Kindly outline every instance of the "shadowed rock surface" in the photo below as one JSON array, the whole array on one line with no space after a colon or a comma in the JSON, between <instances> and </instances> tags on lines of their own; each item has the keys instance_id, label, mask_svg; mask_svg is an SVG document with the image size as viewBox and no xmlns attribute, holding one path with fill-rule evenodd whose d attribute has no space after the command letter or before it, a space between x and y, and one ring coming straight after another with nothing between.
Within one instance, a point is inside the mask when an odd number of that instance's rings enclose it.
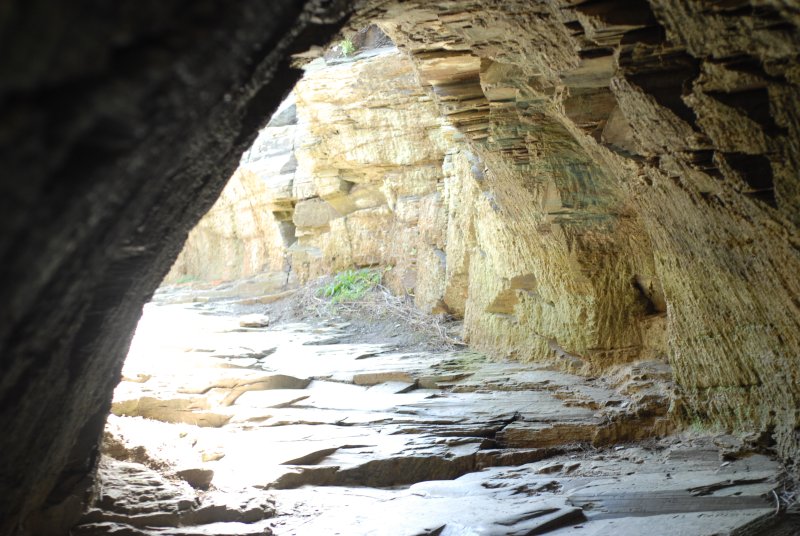
<instances>
[{"instance_id":1,"label":"shadowed rock surface","mask_svg":"<svg viewBox=\"0 0 800 536\"><path fill-rule=\"evenodd\" d=\"M0 211L2 274L0 326L0 425L4 431L0 469L0 533L44 533L51 514L57 534L64 529L61 520L83 502L84 479L94 466L97 443L124 357L143 304L166 274L190 228L215 200L244 150L252 143L258 129L301 75L288 67L287 54L329 40L341 15L338 7L272 0L236 5L220 2L121 2L102 7L89 0L67 4L7 2L0 11L0 159L3 207ZM75 491L75 504L46 515L38 509L64 501ZM21 525L28 516L45 526Z\"/></svg>"}]
</instances>

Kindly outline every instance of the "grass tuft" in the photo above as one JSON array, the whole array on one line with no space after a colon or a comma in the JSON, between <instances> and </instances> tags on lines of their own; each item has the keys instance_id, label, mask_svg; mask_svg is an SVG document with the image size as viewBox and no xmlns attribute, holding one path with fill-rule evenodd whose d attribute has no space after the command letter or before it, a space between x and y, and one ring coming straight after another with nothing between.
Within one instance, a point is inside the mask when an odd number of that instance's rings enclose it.
<instances>
[{"instance_id":1,"label":"grass tuft","mask_svg":"<svg viewBox=\"0 0 800 536\"><path fill-rule=\"evenodd\" d=\"M380 284L382 275L380 271L368 269L360 269L358 270L347 270L336 274L330 282L319 289L318 294L321 297L328 298L332 304L357 301L364 297L365 294L379 284Z\"/></svg>"},{"instance_id":2,"label":"grass tuft","mask_svg":"<svg viewBox=\"0 0 800 536\"><path fill-rule=\"evenodd\" d=\"M342 53L345 57L349 57L353 55L355 51L355 46L353 42L350 38L346 38L339 42L339 45Z\"/></svg>"}]
</instances>

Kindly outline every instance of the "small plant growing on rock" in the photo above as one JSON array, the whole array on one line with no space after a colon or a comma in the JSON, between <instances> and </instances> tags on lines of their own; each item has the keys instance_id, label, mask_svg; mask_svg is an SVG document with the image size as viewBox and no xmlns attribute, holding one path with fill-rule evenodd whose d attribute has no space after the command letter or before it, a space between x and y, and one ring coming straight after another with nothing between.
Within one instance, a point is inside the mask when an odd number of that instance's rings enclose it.
<instances>
[{"instance_id":1,"label":"small plant growing on rock","mask_svg":"<svg viewBox=\"0 0 800 536\"><path fill-rule=\"evenodd\" d=\"M416 307L413 296L409 293L395 295L382 284L384 277L393 268L389 266L382 268L348 270L333 276L322 277L302 288L291 299L297 315L330 318L348 319L357 323L364 322L376 329L386 329L387 325L395 332L400 332L428 348L445 348L450 349L466 346L460 337L461 323L446 314L430 314Z\"/></svg>"},{"instance_id":2,"label":"small plant growing on rock","mask_svg":"<svg viewBox=\"0 0 800 536\"><path fill-rule=\"evenodd\" d=\"M183 285L197 281L197 277L190 275L187 274L182 276L176 280L174 284L177 285Z\"/></svg>"},{"instance_id":3,"label":"small plant growing on rock","mask_svg":"<svg viewBox=\"0 0 800 536\"><path fill-rule=\"evenodd\" d=\"M350 302L359 300L370 290L380 283L381 279L381 272L377 270L365 269L347 270L336 274L331 282L326 285L319 290L318 294L323 297L330 299L331 303Z\"/></svg>"},{"instance_id":4,"label":"small plant growing on rock","mask_svg":"<svg viewBox=\"0 0 800 536\"><path fill-rule=\"evenodd\" d=\"M351 38L344 38L339 44L342 54L346 57L353 55L355 51L355 46Z\"/></svg>"}]
</instances>

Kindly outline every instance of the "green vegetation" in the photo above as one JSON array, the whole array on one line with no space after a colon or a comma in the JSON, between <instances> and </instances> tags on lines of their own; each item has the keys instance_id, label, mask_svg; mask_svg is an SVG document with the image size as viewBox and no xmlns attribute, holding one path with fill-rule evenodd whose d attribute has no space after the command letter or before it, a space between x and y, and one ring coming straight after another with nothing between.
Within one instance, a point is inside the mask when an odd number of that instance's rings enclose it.
<instances>
[{"instance_id":1,"label":"green vegetation","mask_svg":"<svg viewBox=\"0 0 800 536\"><path fill-rule=\"evenodd\" d=\"M341 272L334 276L333 280L318 291L319 296L331 299L331 303L350 302L356 301L360 299L370 290L380 283L382 275L379 270L365 269L349 270Z\"/></svg>"},{"instance_id":2,"label":"green vegetation","mask_svg":"<svg viewBox=\"0 0 800 536\"><path fill-rule=\"evenodd\" d=\"M706 416L702 417L696 414L694 416L688 424L688 428L694 435L714 435L724 433L728 433L724 426L719 423L711 421L710 418Z\"/></svg>"},{"instance_id":3,"label":"green vegetation","mask_svg":"<svg viewBox=\"0 0 800 536\"><path fill-rule=\"evenodd\" d=\"M707 423L703 421L696 417L689 423L689 428L694 434L698 435L702 435L707 434L709 430Z\"/></svg>"},{"instance_id":4,"label":"green vegetation","mask_svg":"<svg viewBox=\"0 0 800 536\"><path fill-rule=\"evenodd\" d=\"M339 44L341 50L344 56L348 57L354 54L355 50L355 46L353 42L350 38L344 38Z\"/></svg>"}]
</instances>

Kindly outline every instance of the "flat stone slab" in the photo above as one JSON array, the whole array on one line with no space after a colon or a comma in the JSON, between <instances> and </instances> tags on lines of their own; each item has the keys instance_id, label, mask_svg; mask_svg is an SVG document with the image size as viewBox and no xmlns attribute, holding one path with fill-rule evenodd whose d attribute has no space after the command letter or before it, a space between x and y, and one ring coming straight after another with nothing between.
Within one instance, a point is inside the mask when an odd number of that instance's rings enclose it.
<instances>
[{"instance_id":1,"label":"flat stone slab","mask_svg":"<svg viewBox=\"0 0 800 536\"><path fill-rule=\"evenodd\" d=\"M178 323L177 340L135 341L106 431L106 453L100 473L102 492L75 534L86 536L97 534L197 536L265 534L290 535L348 534L401 535L533 534L656 535L658 527L689 536L731 534L776 512L772 491L779 485L780 465L764 456L737 454L738 438L675 438L638 447L634 439L662 435L668 398L651 378L668 381L668 366L653 362L633 364L614 381L587 379L535 365L493 361L473 351L411 352L382 343L351 344L347 323L274 325L257 328L240 328L237 316L216 314L213 303L189 310L178 304L147 309L141 333L160 333L171 318ZM213 427L196 418L200 415L216 415ZM182 474L200 490L177 478ZM723 451L733 459L722 462Z\"/></svg>"},{"instance_id":2,"label":"flat stone slab","mask_svg":"<svg viewBox=\"0 0 800 536\"><path fill-rule=\"evenodd\" d=\"M276 496L279 515L275 525L275 534L310 535L325 528L332 533L346 533L347 528L358 527L358 534L381 534L391 526L390 534L458 534L581 534L635 536L646 534L683 534L698 535L729 534L737 528L774 514L774 503L765 496L776 483L777 463L762 456L747 457L724 467L717 461L693 460L673 465L666 462L664 454L647 453L636 461L624 460L625 455L597 458L573 456L561 457L511 468L496 468L472 472L454 480L421 482L407 488L374 490L342 487L282 491ZM317 513L313 518L304 516L305 509L313 507ZM709 496L698 496L696 489L713 489Z\"/></svg>"}]
</instances>

